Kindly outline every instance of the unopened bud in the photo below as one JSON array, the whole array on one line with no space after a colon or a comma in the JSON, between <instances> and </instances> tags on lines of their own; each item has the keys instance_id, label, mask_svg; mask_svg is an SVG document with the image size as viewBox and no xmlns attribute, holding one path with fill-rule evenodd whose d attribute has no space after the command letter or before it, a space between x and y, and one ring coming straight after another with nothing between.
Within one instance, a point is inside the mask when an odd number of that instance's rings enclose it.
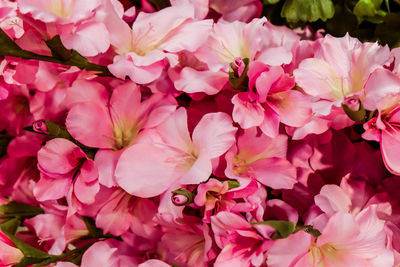
<instances>
[{"instance_id":1,"label":"unopened bud","mask_svg":"<svg viewBox=\"0 0 400 267\"><path fill-rule=\"evenodd\" d=\"M360 108L360 103L358 99L353 97L348 97L350 98L345 98L343 102L343 104L347 105L348 108L353 111L358 111Z\"/></svg>"},{"instance_id":2,"label":"unopened bud","mask_svg":"<svg viewBox=\"0 0 400 267\"><path fill-rule=\"evenodd\" d=\"M361 102L358 98L351 97L349 98L345 98L342 104L342 107L344 111L348 116L350 119L356 122L364 122L366 119L366 111L363 106Z\"/></svg>"},{"instance_id":3,"label":"unopened bud","mask_svg":"<svg viewBox=\"0 0 400 267\"><path fill-rule=\"evenodd\" d=\"M247 65L243 62L242 58L238 57L236 58L235 58L231 65L232 69L237 77L240 77L242 74L246 66Z\"/></svg>"},{"instance_id":4,"label":"unopened bud","mask_svg":"<svg viewBox=\"0 0 400 267\"><path fill-rule=\"evenodd\" d=\"M33 130L37 132L42 133L48 134L48 131L47 126L44 120L39 120L34 122L32 128L33 126Z\"/></svg>"},{"instance_id":5,"label":"unopened bud","mask_svg":"<svg viewBox=\"0 0 400 267\"><path fill-rule=\"evenodd\" d=\"M186 189L181 188L171 192L174 194L172 195L171 200L175 206L182 206L187 205L193 202L194 196L194 194L190 191Z\"/></svg>"}]
</instances>

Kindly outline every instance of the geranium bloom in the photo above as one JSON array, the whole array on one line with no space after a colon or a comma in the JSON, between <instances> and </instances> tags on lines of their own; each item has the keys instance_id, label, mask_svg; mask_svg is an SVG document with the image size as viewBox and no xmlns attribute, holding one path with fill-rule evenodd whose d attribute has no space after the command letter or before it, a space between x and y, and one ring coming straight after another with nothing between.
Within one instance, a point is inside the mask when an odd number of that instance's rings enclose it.
<instances>
[{"instance_id":1,"label":"geranium bloom","mask_svg":"<svg viewBox=\"0 0 400 267\"><path fill-rule=\"evenodd\" d=\"M235 139L234 135L237 129L232 126L232 121L228 115L224 113L209 113L202 118L193 131L191 139L187 125L187 116L185 108L180 108L165 122L157 127L153 132L148 134L154 139L149 143L140 143L132 146L123 152L118 162L116 169L116 176L117 182L124 190L133 195L143 197L152 197L160 194L176 183L181 184L197 184L208 179L212 170L212 159L215 159L224 154L233 143Z\"/></svg>"},{"instance_id":2,"label":"geranium bloom","mask_svg":"<svg viewBox=\"0 0 400 267\"><path fill-rule=\"evenodd\" d=\"M120 155L120 151L136 142L140 136L143 129L155 127L166 119L176 109L175 104L175 100L170 97L165 97L160 94L154 94L149 98L142 102L140 88L132 82L128 82L115 88L109 100L108 95L104 86L98 84L87 88L83 85L74 84L76 89L69 93L69 99L71 107L66 122L67 129L75 139L87 146L100 148L95 157L96 165L99 166L99 179L100 183L108 187L115 186L114 169ZM83 94L80 90L85 90Z\"/></svg>"},{"instance_id":3,"label":"geranium bloom","mask_svg":"<svg viewBox=\"0 0 400 267\"><path fill-rule=\"evenodd\" d=\"M362 43L356 39L347 35L341 38L336 38L329 35L319 39L314 43L314 57L305 59L300 63L298 68L293 72L297 83L306 93L317 98L313 105L313 111L316 116L323 117L328 120L334 129L341 129L354 123L344 113L340 106L345 98L352 96L361 97L366 82L370 74L376 69L388 62L390 56L388 47L382 47L375 43ZM317 130L317 127L311 131Z\"/></svg>"},{"instance_id":4,"label":"geranium bloom","mask_svg":"<svg viewBox=\"0 0 400 267\"><path fill-rule=\"evenodd\" d=\"M364 139L369 140L379 141L384 162L389 171L397 175L400 175L400 158L398 154L400 146L400 77L387 70L377 70L371 74L370 78L366 84L364 105L367 110L378 110L378 115L363 125L367 132L362 135Z\"/></svg>"},{"instance_id":5,"label":"geranium bloom","mask_svg":"<svg viewBox=\"0 0 400 267\"><path fill-rule=\"evenodd\" d=\"M211 28L212 20L194 21L194 9L192 5L187 4L166 8L154 13L139 13L130 31L128 24L122 26L118 39L112 44L116 47L116 51L119 55L115 56L112 64L108 66L110 70L116 77L123 78L128 76L134 81L140 84L149 83L159 78L165 65L164 59L168 59L172 67L178 63L177 52L185 50L192 52L196 50L206 39Z\"/></svg>"},{"instance_id":6,"label":"geranium bloom","mask_svg":"<svg viewBox=\"0 0 400 267\"><path fill-rule=\"evenodd\" d=\"M295 84L294 78L284 73L282 67L270 67L259 62L250 63L248 77L249 75L249 91L236 94L232 99L234 106L232 115L234 120L240 124L242 128L247 129L251 127L258 126L267 135L271 137L276 137L279 132L279 126L281 122L289 126L298 127L304 126L311 118L311 100L304 94L296 90L291 90Z\"/></svg>"},{"instance_id":7,"label":"geranium bloom","mask_svg":"<svg viewBox=\"0 0 400 267\"><path fill-rule=\"evenodd\" d=\"M61 198L67 195L71 187L73 187L74 196L81 202L89 204L93 202L96 194L99 190L98 176L98 172L93 160L89 159L83 151L77 145L66 139L60 138L56 138L47 142L45 146L38 152L38 167L41 172L41 178L36 184L34 190L35 196L42 201L47 200L52 200Z\"/></svg>"},{"instance_id":8,"label":"geranium bloom","mask_svg":"<svg viewBox=\"0 0 400 267\"><path fill-rule=\"evenodd\" d=\"M263 134L258 134L256 128L251 128L246 130L237 138L237 144L230 149L226 155L227 166L225 173L228 177L237 179L242 184L250 183L250 179L255 179L265 185L276 189L283 188L292 188L296 182L296 170L286 158L287 144L287 136L283 135L279 135L273 139Z\"/></svg>"}]
</instances>

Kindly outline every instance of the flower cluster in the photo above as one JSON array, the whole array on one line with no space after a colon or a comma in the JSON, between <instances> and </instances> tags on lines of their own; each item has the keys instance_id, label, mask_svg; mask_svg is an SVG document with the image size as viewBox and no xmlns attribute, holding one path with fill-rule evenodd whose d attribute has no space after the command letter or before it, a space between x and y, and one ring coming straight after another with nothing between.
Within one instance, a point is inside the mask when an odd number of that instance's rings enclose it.
<instances>
[{"instance_id":1,"label":"flower cluster","mask_svg":"<svg viewBox=\"0 0 400 267\"><path fill-rule=\"evenodd\" d=\"M54 264L58 267L127 266L153 267L172 266L267 266L271 267L354 266L390 267L400 265L400 101L400 50L360 41L347 35L341 38L274 25L260 16L262 6L260 1L171 0L171 6L157 10L146 1L132 7L114 0L1 0L0 5L0 55L0 138L0 266L22 266Z\"/></svg>"}]
</instances>

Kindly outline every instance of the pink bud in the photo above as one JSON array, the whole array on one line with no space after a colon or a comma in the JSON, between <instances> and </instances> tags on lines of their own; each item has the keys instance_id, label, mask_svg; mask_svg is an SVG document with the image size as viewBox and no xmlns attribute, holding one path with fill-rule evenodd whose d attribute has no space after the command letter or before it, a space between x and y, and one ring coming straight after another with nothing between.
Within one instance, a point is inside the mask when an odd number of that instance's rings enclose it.
<instances>
[{"instance_id":1,"label":"pink bud","mask_svg":"<svg viewBox=\"0 0 400 267\"><path fill-rule=\"evenodd\" d=\"M348 108L353 111L358 111L360 108L360 103L358 99L353 97L348 97L350 98L345 98L343 104L347 105Z\"/></svg>"},{"instance_id":2,"label":"pink bud","mask_svg":"<svg viewBox=\"0 0 400 267\"><path fill-rule=\"evenodd\" d=\"M34 131L47 134L48 132L48 130L46 124L44 120L38 120L33 123L33 129Z\"/></svg>"},{"instance_id":3,"label":"pink bud","mask_svg":"<svg viewBox=\"0 0 400 267\"><path fill-rule=\"evenodd\" d=\"M235 59L232 64L232 68L235 73L239 77L241 76L245 68L245 64L242 59L243 58L238 57L236 58Z\"/></svg>"},{"instance_id":4,"label":"pink bud","mask_svg":"<svg viewBox=\"0 0 400 267\"><path fill-rule=\"evenodd\" d=\"M183 195L178 194L174 194L172 197L172 201L174 205L180 206L186 204L184 203L188 202L188 197L187 197Z\"/></svg>"}]
</instances>

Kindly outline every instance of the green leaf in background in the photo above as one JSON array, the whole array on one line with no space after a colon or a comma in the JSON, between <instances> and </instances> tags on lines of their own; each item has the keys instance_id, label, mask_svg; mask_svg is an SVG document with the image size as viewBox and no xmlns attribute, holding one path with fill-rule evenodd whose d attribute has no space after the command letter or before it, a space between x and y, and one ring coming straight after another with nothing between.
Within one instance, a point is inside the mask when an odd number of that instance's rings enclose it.
<instances>
[{"instance_id":1,"label":"green leaf in background","mask_svg":"<svg viewBox=\"0 0 400 267\"><path fill-rule=\"evenodd\" d=\"M12 139L14 137L10 136L5 135L7 134L0 133L0 157L5 156L7 152L7 148L9 143Z\"/></svg>"},{"instance_id":2,"label":"green leaf in background","mask_svg":"<svg viewBox=\"0 0 400 267\"><path fill-rule=\"evenodd\" d=\"M300 21L307 22L314 22L320 19L324 21L334 16L335 10L332 0L287 0L284 4L281 12L281 16L286 18L287 22L296 22Z\"/></svg>"},{"instance_id":3,"label":"green leaf in background","mask_svg":"<svg viewBox=\"0 0 400 267\"><path fill-rule=\"evenodd\" d=\"M385 20L383 20L387 13L383 10L380 9L380 8L382 4L383 0L359 0L355 6L353 12L356 16L362 20L363 19L364 19L373 23L381 23Z\"/></svg>"},{"instance_id":4,"label":"green leaf in background","mask_svg":"<svg viewBox=\"0 0 400 267\"><path fill-rule=\"evenodd\" d=\"M377 28L376 26L375 35L379 41L382 45L388 44L392 48L396 47L400 47L400 32L399 28L400 22L400 12L396 12L398 13L391 13L387 15L384 19L384 23L378 24Z\"/></svg>"},{"instance_id":5,"label":"green leaf in background","mask_svg":"<svg viewBox=\"0 0 400 267\"><path fill-rule=\"evenodd\" d=\"M276 4L281 0L263 0L263 3L266 4L271 5Z\"/></svg>"}]
</instances>

